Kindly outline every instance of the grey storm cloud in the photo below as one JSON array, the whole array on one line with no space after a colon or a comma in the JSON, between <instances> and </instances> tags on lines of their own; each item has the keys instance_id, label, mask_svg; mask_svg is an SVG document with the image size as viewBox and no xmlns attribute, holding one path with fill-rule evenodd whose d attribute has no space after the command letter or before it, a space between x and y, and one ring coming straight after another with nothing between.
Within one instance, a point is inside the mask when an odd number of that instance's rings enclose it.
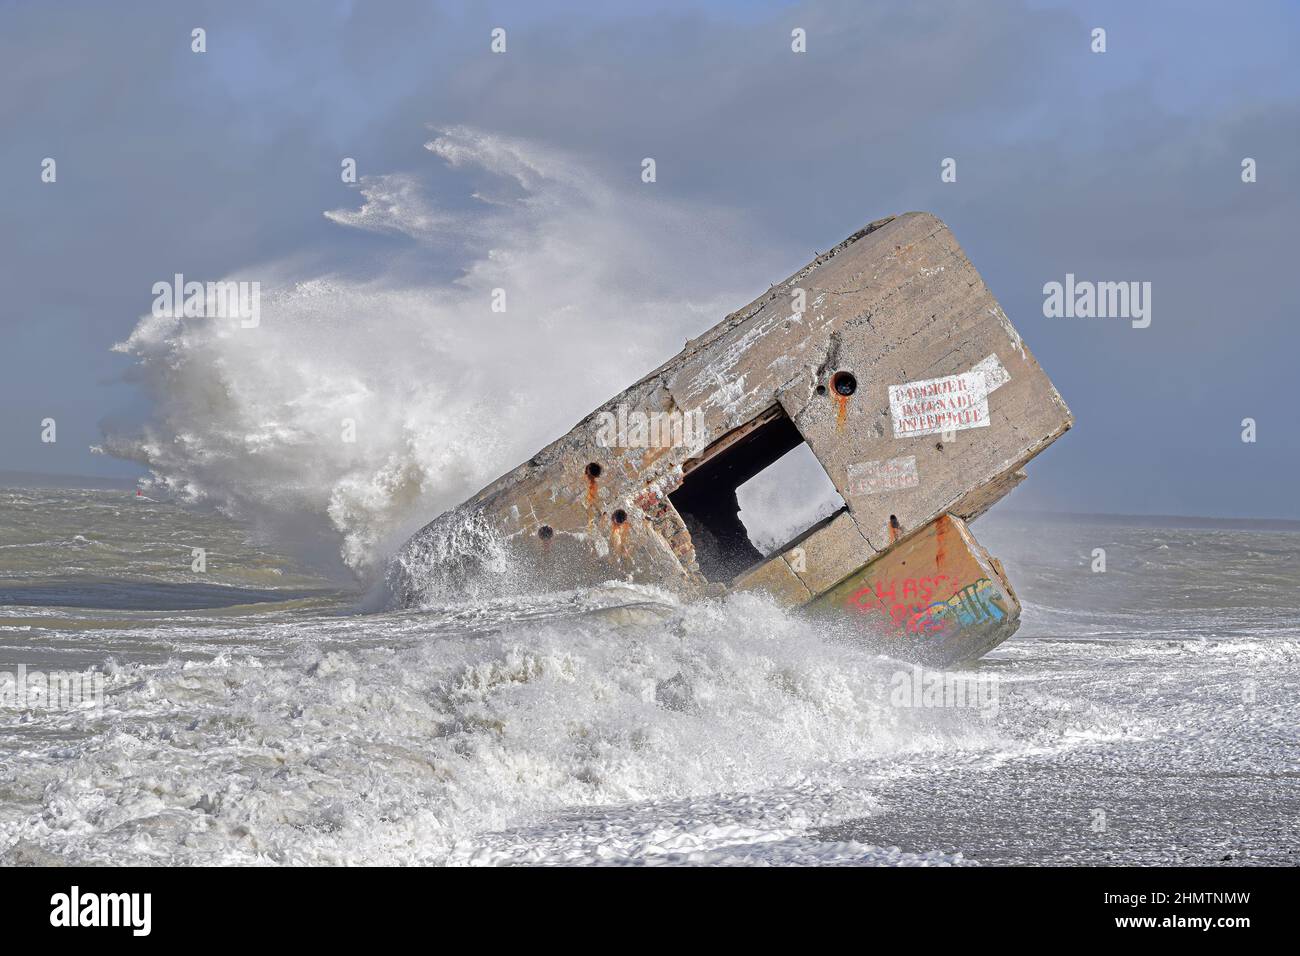
<instances>
[{"instance_id":1,"label":"grey storm cloud","mask_svg":"<svg viewBox=\"0 0 1300 956\"><path fill-rule=\"evenodd\" d=\"M109 434L149 425L179 401L112 345L126 340L149 309L151 284L173 276L347 277L350 304L373 282L408 305L414 288L445 306L497 253L566 240L564 230L643 232L645 241L591 267L619 274L559 288L621 296L598 307L648 317L655 302L671 313L585 390L529 369L525 381L552 409L551 430L677 350L681 338L718 320L677 301L734 308L870 219L923 208L946 220L1076 414L1079 426L1040 460L1012 502L1064 510L1298 517L1292 494L1300 447L1289 389L1300 339L1288 233L1300 214L1300 73L1293 56L1300 14L1289 4L940 3L640 4L625 11L600 4L452 6L418 3L5 4L0 10L3 213L0 469L133 476L141 465L87 451ZM1153 324L1138 331L1123 321L1045 318L1042 286L1065 277L1152 283ZM482 152L516 142L581 169L577 187L537 189ZM582 300L570 326L561 302L536 319L559 349L569 336L601 334ZM460 127L480 131L473 161L459 165L425 146ZM445 350L491 363L493 330ZM405 216L365 229L366 208L381 215L387 188ZM381 313L356 311L371 340L392 333ZM493 56L487 44L493 26L508 28L509 53ZM638 178L642 157L656 158L659 181L647 188ZM363 183L341 184L339 162L354 156ZM58 445L40 443L39 421L59 420ZM808 53L790 52L790 29L807 30ZM42 158L57 159L58 183L39 181ZM1257 419L1259 442L1242 444L1240 421ZM190 52L190 30L206 29L208 53ZM1107 53L1089 51L1089 32L1107 29ZM1242 158L1258 161L1258 183L1240 181ZM939 181L942 158L957 160L957 182ZM693 254L655 251L680 235ZM446 375L470 376L471 364L451 364ZM557 270L571 268L560 250L550 249ZM433 242L434 223L457 241Z\"/></svg>"}]
</instances>

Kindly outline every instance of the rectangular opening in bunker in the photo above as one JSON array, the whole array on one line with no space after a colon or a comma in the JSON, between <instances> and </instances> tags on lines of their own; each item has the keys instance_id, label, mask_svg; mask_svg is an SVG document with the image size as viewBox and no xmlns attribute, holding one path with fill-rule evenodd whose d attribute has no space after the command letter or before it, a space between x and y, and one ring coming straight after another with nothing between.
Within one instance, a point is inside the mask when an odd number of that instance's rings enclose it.
<instances>
[{"instance_id":1,"label":"rectangular opening in bunker","mask_svg":"<svg viewBox=\"0 0 1300 956\"><path fill-rule=\"evenodd\" d=\"M701 573L710 581L728 582L802 535L820 521L846 507L834 485L783 409L777 405L715 442L697 458L685 463L683 484L669 496L691 536Z\"/></svg>"}]
</instances>

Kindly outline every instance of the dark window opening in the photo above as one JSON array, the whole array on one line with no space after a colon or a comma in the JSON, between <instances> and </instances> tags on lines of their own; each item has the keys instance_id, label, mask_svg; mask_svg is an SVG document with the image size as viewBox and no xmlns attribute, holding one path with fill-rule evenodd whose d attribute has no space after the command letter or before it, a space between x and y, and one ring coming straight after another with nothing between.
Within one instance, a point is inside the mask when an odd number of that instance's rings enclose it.
<instances>
[{"instance_id":1,"label":"dark window opening","mask_svg":"<svg viewBox=\"0 0 1300 956\"><path fill-rule=\"evenodd\" d=\"M685 463L683 485L668 496L690 533L701 572L710 581L727 582L780 549L777 544L790 541L845 504L789 417L778 405L715 442L699 457Z\"/></svg>"}]
</instances>

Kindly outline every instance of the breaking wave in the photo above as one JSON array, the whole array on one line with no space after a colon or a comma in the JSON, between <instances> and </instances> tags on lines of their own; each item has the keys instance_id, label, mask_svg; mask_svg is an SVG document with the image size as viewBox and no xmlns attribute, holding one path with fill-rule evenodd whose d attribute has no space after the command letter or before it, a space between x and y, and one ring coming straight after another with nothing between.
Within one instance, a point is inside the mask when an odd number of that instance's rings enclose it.
<instances>
[{"instance_id":1,"label":"breaking wave","mask_svg":"<svg viewBox=\"0 0 1300 956\"><path fill-rule=\"evenodd\" d=\"M98 863L386 863L740 860L763 854L787 861L829 854L864 862L946 862L852 845L820 845L813 830L872 810L870 790L846 782L843 762L988 744L996 732L975 713L890 707L888 686L897 663L830 642L808 625L753 594L683 607L653 588L610 586L581 592L428 611L262 625L269 652L112 668L103 715L51 714L19 759L23 767L0 821L0 844L16 852ZM619 809L584 824L574 813L612 805Z\"/></svg>"},{"instance_id":2,"label":"breaking wave","mask_svg":"<svg viewBox=\"0 0 1300 956\"><path fill-rule=\"evenodd\" d=\"M206 502L261 529L270 539L317 559L339 561L361 577L372 577L408 534L563 433L600 402L680 349L683 340L713 323L744 298L735 285L759 288L766 276L735 216L664 198L632 174L614 185L570 156L533 144L462 127L443 131L426 145L472 196L467 210L431 199L426 170L362 177L359 208L326 212L335 225L372 234L376 250L359 263L349 250L348 269L319 274L290 261L249 267L233 278L262 283L261 316L257 328L241 328L239 318L141 318L128 339L114 347L136 361L131 375L152 397L153 416L138 432L107 427L102 451L147 465L154 483L185 501ZM505 312L493 312L494 290L503 290Z\"/></svg>"}]
</instances>

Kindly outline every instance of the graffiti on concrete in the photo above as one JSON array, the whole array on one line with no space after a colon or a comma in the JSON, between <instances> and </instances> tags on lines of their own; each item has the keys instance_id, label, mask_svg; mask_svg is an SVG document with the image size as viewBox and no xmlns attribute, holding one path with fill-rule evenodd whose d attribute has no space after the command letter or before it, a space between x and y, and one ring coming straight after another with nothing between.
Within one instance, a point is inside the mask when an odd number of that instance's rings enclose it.
<instances>
[{"instance_id":1,"label":"graffiti on concrete","mask_svg":"<svg viewBox=\"0 0 1300 956\"><path fill-rule=\"evenodd\" d=\"M1007 618L1007 609L1002 603L1003 598L989 578L982 578L974 583L964 587L945 601L932 603L924 613L924 617L938 626L927 629L934 631L963 628L992 621L1001 621Z\"/></svg>"},{"instance_id":2,"label":"graffiti on concrete","mask_svg":"<svg viewBox=\"0 0 1300 956\"><path fill-rule=\"evenodd\" d=\"M896 578L868 584L853 594L846 603L848 607L865 614L879 614L887 616L893 627L911 634L940 634L992 621L1001 621L1007 619L1007 610L1000 592L990 579L984 577L966 586L945 574L916 578Z\"/></svg>"}]
</instances>

